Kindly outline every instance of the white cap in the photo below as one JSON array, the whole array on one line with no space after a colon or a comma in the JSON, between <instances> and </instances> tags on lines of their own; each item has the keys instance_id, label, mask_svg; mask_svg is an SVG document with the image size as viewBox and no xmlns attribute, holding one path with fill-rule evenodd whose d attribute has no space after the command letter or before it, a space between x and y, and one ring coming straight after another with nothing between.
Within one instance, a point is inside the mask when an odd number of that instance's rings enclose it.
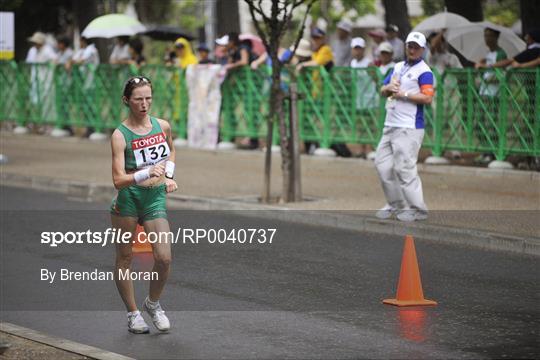
<instances>
[{"instance_id":1,"label":"white cap","mask_svg":"<svg viewBox=\"0 0 540 360\"><path fill-rule=\"evenodd\" d=\"M386 52L393 53L393 47L390 42L385 41L385 42L380 43L378 47L378 51L381 52Z\"/></svg>"},{"instance_id":2,"label":"white cap","mask_svg":"<svg viewBox=\"0 0 540 360\"><path fill-rule=\"evenodd\" d=\"M46 40L46 36L44 33L40 32L36 32L31 36L33 37L28 38L28 41L33 43L41 45L45 44Z\"/></svg>"},{"instance_id":3,"label":"white cap","mask_svg":"<svg viewBox=\"0 0 540 360\"><path fill-rule=\"evenodd\" d=\"M351 48L360 47L365 48L365 41L363 38L359 37L356 37L351 40Z\"/></svg>"},{"instance_id":4,"label":"white cap","mask_svg":"<svg viewBox=\"0 0 540 360\"><path fill-rule=\"evenodd\" d=\"M342 20L337 24L337 28L341 29L349 33L351 33L352 29L352 25L349 21L345 20Z\"/></svg>"},{"instance_id":5,"label":"white cap","mask_svg":"<svg viewBox=\"0 0 540 360\"><path fill-rule=\"evenodd\" d=\"M422 33L418 32L411 32L407 37L405 43L414 42L416 43L423 48L425 48L426 44L426 39L424 35Z\"/></svg>"},{"instance_id":6,"label":"white cap","mask_svg":"<svg viewBox=\"0 0 540 360\"><path fill-rule=\"evenodd\" d=\"M228 44L229 40L229 39L228 35L225 35L221 37L215 40L215 41L217 45L226 46Z\"/></svg>"},{"instance_id":7,"label":"white cap","mask_svg":"<svg viewBox=\"0 0 540 360\"><path fill-rule=\"evenodd\" d=\"M303 57L310 57L312 56L311 43L309 40L305 39L301 39L299 42L298 47L296 51L296 55ZM291 52L294 48L294 45L290 47Z\"/></svg>"}]
</instances>

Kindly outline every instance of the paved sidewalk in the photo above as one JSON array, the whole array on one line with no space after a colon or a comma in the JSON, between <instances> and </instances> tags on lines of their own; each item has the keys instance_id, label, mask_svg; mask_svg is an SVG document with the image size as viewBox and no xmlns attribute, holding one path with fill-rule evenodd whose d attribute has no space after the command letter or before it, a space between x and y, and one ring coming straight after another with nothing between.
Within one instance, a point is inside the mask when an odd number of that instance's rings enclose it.
<instances>
[{"instance_id":1,"label":"paved sidewalk","mask_svg":"<svg viewBox=\"0 0 540 360\"><path fill-rule=\"evenodd\" d=\"M497 170L448 166L431 166L420 164L420 171L427 205L432 210L430 219L423 224L444 226L460 229L475 229L510 235L540 238L539 220L540 208L540 173L514 170ZM108 142L97 143L78 138L55 139L47 136L33 135L17 136L4 131L0 134L1 145L0 152L9 157L9 163L1 166L2 179L50 179L96 185L108 190L111 186L111 167L110 146ZM254 207L262 188L263 178L263 153L259 151L206 151L181 148L177 150L176 178L180 188L176 198L205 199L252 203ZM362 215L370 214L384 204L384 197L372 162L359 159L325 158L302 156L302 183L304 195L311 201L273 206L307 210L340 210L365 211ZM281 187L280 157L276 153L273 158L273 171L272 184L273 194L279 195Z\"/></svg>"},{"instance_id":2,"label":"paved sidewalk","mask_svg":"<svg viewBox=\"0 0 540 360\"><path fill-rule=\"evenodd\" d=\"M0 323L0 340L9 344L9 347L4 354L0 355L0 359L4 359L8 360L15 359L70 360L94 359L101 360L133 360L132 358L84 344L53 336L28 328L5 322Z\"/></svg>"}]
</instances>

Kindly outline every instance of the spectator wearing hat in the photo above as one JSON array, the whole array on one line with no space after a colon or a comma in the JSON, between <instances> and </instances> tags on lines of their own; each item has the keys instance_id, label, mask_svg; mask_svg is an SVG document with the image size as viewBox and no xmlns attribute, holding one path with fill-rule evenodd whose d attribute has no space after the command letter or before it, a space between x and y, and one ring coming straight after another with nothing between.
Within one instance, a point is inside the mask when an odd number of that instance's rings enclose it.
<instances>
[{"instance_id":1,"label":"spectator wearing hat","mask_svg":"<svg viewBox=\"0 0 540 360\"><path fill-rule=\"evenodd\" d=\"M130 64L131 58L129 51L129 36L120 36L115 39L115 44L109 58L109 64Z\"/></svg>"},{"instance_id":2,"label":"spectator wearing hat","mask_svg":"<svg viewBox=\"0 0 540 360\"><path fill-rule=\"evenodd\" d=\"M352 58L350 64L351 67L356 68L364 68L368 67L371 63L371 59L365 55L365 50L366 44L365 40L361 37L356 37L351 40L351 52Z\"/></svg>"},{"instance_id":3,"label":"spectator wearing hat","mask_svg":"<svg viewBox=\"0 0 540 360\"><path fill-rule=\"evenodd\" d=\"M313 54L311 42L309 40L305 39L301 39L299 43L292 61L293 65L295 65L299 63L305 62L310 60ZM293 46L291 46L290 48L291 52L293 50Z\"/></svg>"},{"instance_id":4,"label":"spectator wearing hat","mask_svg":"<svg viewBox=\"0 0 540 360\"><path fill-rule=\"evenodd\" d=\"M186 69L189 65L194 65L198 63L197 57L193 53L191 46L188 40L180 36L175 42L176 65L182 68L182 69Z\"/></svg>"},{"instance_id":5,"label":"spectator wearing hat","mask_svg":"<svg viewBox=\"0 0 540 360\"><path fill-rule=\"evenodd\" d=\"M225 35L215 40L215 44L216 44L214 52L216 61L216 63L221 65L225 65L229 62L228 61L227 47L229 39L228 40L228 35Z\"/></svg>"},{"instance_id":6,"label":"spectator wearing hat","mask_svg":"<svg viewBox=\"0 0 540 360\"><path fill-rule=\"evenodd\" d=\"M380 62L378 66L380 71L382 75L386 75L390 69L391 69L395 66L395 62L393 60L393 53L394 49L391 43L386 41L379 45L379 57Z\"/></svg>"},{"instance_id":7,"label":"spectator wearing hat","mask_svg":"<svg viewBox=\"0 0 540 360\"><path fill-rule=\"evenodd\" d=\"M311 33L312 45L313 52L311 60L307 62L299 63L296 67L298 71L304 67L315 66L324 66L328 72L334 64L334 58L332 50L329 45L326 44L326 33L322 30L318 28L314 28Z\"/></svg>"},{"instance_id":8,"label":"spectator wearing hat","mask_svg":"<svg viewBox=\"0 0 540 360\"><path fill-rule=\"evenodd\" d=\"M527 48L512 58L499 61L492 65L491 67L505 67L509 65L516 68L522 68L540 66L540 29L534 29L529 31L525 35L525 41L527 45Z\"/></svg>"},{"instance_id":9,"label":"spectator wearing hat","mask_svg":"<svg viewBox=\"0 0 540 360\"><path fill-rule=\"evenodd\" d=\"M370 116L369 112L378 106L379 96L377 93L377 83L371 71L367 70L356 71L357 82L356 103L356 108L360 116ZM351 47L352 59L350 65L353 68L368 68L372 63L371 58L365 55L366 41L361 37L354 37L351 42ZM372 149L370 145L363 144L361 150L361 157L366 158Z\"/></svg>"},{"instance_id":10,"label":"spectator wearing hat","mask_svg":"<svg viewBox=\"0 0 540 360\"><path fill-rule=\"evenodd\" d=\"M399 33L399 29L397 25L391 24L386 27L386 38L388 42L392 45L393 51L393 61L398 62L404 60L404 42L398 37Z\"/></svg>"},{"instance_id":11,"label":"spectator wearing hat","mask_svg":"<svg viewBox=\"0 0 540 360\"><path fill-rule=\"evenodd\" d=\"M199 64L214 64L214 61L209 57L210 51L208 47L205 43L200 43L197 48L198 58Z\"/></svg>"},{"instance_id":12,"label":"spectator wearing hat","mask_svg":"<svg viewBox=\"0 0 540 360\"><path fill-rule=\"evenodd\" d=\"M55 61L57 57L52 47L46 44L46 35L41 32L35 32L28 40L32 45L27 54L26 63L46 63Z\"/></svg>"},{"instance_id":13,"label":"spectator wearing hat","mask_svg":"<svg viewBox=\"0 0 540 360\"><path fill-rule=\"evenodd\" d=\"M332 51L334 55L334 62L336 66L349 66L351 59L351 53L350 49L351 39L352 25L349 21L345 20L341 20L337 25L337 31L336 36L331 43Z\"/></svg>"},{"instance_id":14,"label":"spectator wearing hat","mask_svg":"<svg viewBox=\"0 0 540 360\"><path fill-rule=\"evenodd\" d=\"M378 47L386 38L386 33L384 30L380 29L374 29L376 30L369 31L368 34L372 39L374 43L372 47L372 54L373 64L378 65L379 63L379 52Z\"/></svg>"}]
</instances>

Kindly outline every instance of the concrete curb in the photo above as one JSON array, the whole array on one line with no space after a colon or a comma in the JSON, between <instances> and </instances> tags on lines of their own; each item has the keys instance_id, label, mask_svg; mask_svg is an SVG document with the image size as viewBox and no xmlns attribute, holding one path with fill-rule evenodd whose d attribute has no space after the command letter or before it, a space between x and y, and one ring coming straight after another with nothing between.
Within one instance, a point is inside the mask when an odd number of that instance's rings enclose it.
<instances>
[{"instance_id":1,"label":"concrete curb","mask_svg":"<svg viewBox=\"0 0 540 360\"><path fill-rule=\"evenodd\" d=\"M429 224L420 222L404 223L394 220L380 220L372 216L355 214L350 216L350 211L308 210L293 209L277 205L264 205L253 203L248 203L232 200L172 194L169 198L169 206L178 209L209 210L224 210L249 211L241 214L245 216L270 218L278 220L317 226L322 226L354 231L363 231L394 235L404 235L409 234L416 237L448 244L469 246L491 250L501 251L540 256L540 238L516 236L473 229L461 229L443 225ZM57 192L89 201L108 201L115 195L115 189L111 186L50 178L20 175L1 172L0 177L0 184L5 185Z\"/></svg>"},{"instance_id":2,"label":"concrete curb","mask_svg":"<svg viewBox=\"0 0 540 360\"><path fill-rule=\"evenodd\" d=\"M9 323L3 321L0 325L0 331L16 336L40 343L56 348L94 359L103 360L133 360L133 358L127 357L122 355L97 348L57 337L47 335L44 333Z\"/></svg>"}]
</instances>

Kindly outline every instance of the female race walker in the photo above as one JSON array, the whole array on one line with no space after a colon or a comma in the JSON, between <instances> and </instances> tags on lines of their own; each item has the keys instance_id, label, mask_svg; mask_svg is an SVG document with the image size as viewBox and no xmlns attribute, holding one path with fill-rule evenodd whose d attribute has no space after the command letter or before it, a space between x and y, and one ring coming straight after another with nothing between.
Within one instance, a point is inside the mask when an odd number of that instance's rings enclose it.
<instances>
[{"instance_id":1,"label":"female race walker","mask_svg":"<svg viewBox=\"0 0 540 360\"><path fill-rule=\"evenodd\" d=\"M143 225L146 233L154 232L170 232L166 214L166 193L177 190L177 184L173 179L175 164L175 152L172 140L171 127L167 121L151 117L149 113L152 102L152 84L146 77L132 77L125 83L122 100L129 109L129 116L113 133L111 138L112 156L112 173L114 185L119 191L111 206L112 227L134 234L138 223ZM159 299L169 274L169 267L171 260L171 244L163 242L153 244L154 266L152 271L158 273L158 279L150 281L149 294L143 304L143 309L149 313L156 328L161 331L169 331L170 323L159 303ZM128 312L128 331L135 333L148 333L149 329L136 304L132 281L128 279L120 279L120 272L125 274L130 268L132 257L132 244L118 244L116 250L115 278L117 287Z\"/></svg>"}]
</instances>

